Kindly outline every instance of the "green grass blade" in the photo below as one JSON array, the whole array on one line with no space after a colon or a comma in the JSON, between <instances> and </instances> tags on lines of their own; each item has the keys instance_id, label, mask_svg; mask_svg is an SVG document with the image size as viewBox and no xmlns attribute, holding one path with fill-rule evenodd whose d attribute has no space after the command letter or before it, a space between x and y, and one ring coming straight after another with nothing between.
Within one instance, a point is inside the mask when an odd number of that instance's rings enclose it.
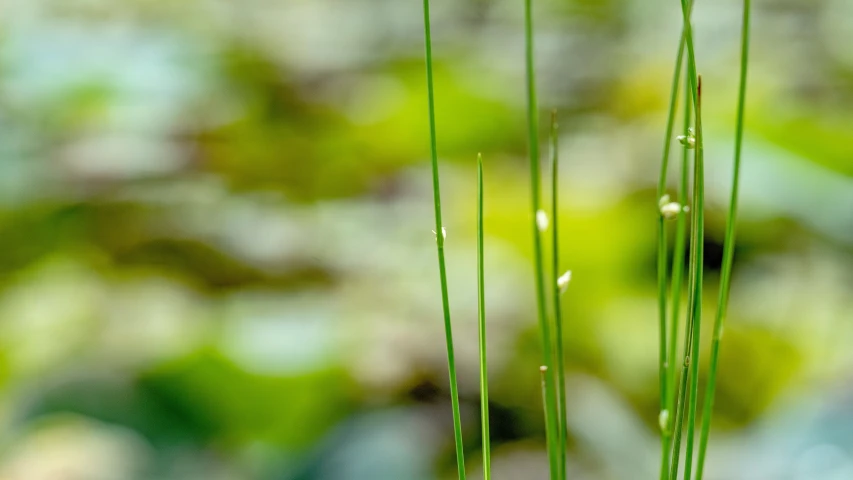
<instances>
[{"instance_id":1,"label":"green grass blade","mask_svg":"<svg viewBox=\"0 0 853 480\"><path fill-rule=\"evenodd\" d=\"M697 76L696 91L696 149L693 188L693 213L691 225L690 267L688 312L689 316L685 338L684 357L678 394L672 458L669 479L676 480L678 475L680 453L683 425L686 403L689 397L691 408L695 417L695 390L698 347L700 338L703 272L704 224L704 165L701 113L701 80ZM692 423L688 412L688 440L687 457L685 461L685 478L689 478L690 463L688 459L693 454L689 444L693 435L695 419ZM694 376L688 392L687 386L690 375Z\"/></svg>"},{"instance_id":2,"label":"green grass blade","mask_svg":"<svg viewBox=\"0 0 853 480\"><path fill-rule=\"evenodd\" d=\"M740 78L736 127L736 133L732 188L729 209L727 218L718 306L714 325L709 373L705 395L699 448L697 461L696 480L702 480L715 394L720 345L724 326L724 321L727 310L736 237L736 226L741 158L743 138L749 52L750 28L750 0L744 0L741 51Z\"/></svg>"},{"instance_id":3,"label":"green grass blade","mask_svg":"<svg viewBox=\"0 0 853 480\"><path fill-rule=\"evenodd\" d=\"M676 412L676 398L678 394L676 390L676 383L679 379L678 371L675 367L678 356L678 344L680 308L683 285L684 262L687 232L687 213L682 207L682 211L678 214L676 226L676 236L673 255L672 292L672 303L669 344L669 357L670 373L667 409L670 419L669 434L671 438L675 429L673 419ZM679 184L678 203L683 206L687 205L690 154L691 150L686 145L682 147L682 161ZM685 77L684 136L688 135L691 122L692 109L690 100L689 81ZM661 479L669 479L669 463L662 475ZM671 461L671 449L667 453L667 460Z\"/></svg>"},{"instance_id":4,"label":"green grass blade","mask_svg":"<svg viewBox=\"0 0 853 480\"><path fill-rule=\"evenodd\" d=\"M539 319L539 328L542 334L542 363L545 368L545 387L546 431L556 432L557 407L554 390L553 358L551 352L551 330L546 312L545 299L545 269L542 257L542 231L540 218L547 215L541 212L539 160L539 105L536 95L536 74L534 65L533 42L533 9L532 0L524 0L524 20L525 66L527 82L527 123L528 145L530 156L530 166L531 220L533 227L533 249L536 278L536 303ZM553 434L548 437L548 456L552 480L557 480L557 465L558 447L556 439Z\"/></svg>"},{"instance_id":5,"label":"green grass blade","mask_svg":"<svg viewBox=\"0 0 853 480\"><path fill-rule=\"evenodd\" d=\"M455 359L449 303L444 248L445 238L441 212L440 188L436 133L431 31L429 0L423 0L425 52L431 149L435 220L435 228L444 321L451 398L458 474L460 480L466 479L465 471L460 409L459 403Z\"/></svg>"},{"instance_id":6,"label":"green grass blade","mask_svg":"<svg viewBox=\"0 0 853 480\"><path fill-rule=\"evenodd\" d=\"M692 4L694 3L690 0L681 0L683 19L683 32L687 53L688 66L687 71L690 88L689 88L693 103L694 110L698 110L697 78L698 76L695 58L695 53L691 20Z\"/></svg>"},{"instance_id":7,"label":"green grass blade","mask_svg":"<svg viewBox=\"0 0 853 480\"><path fill-rule=\"evenodd\" d=\"M559 468L559 479L565 480L567 464L566 452L567 444L567 413L565 375L561 295L563 290L559 280L561 274L560 267L558 223L559 213L559 147L558 128L556 112L552 112L550 136L551 152L551 173L552 250L552 281L555 321L556 353L557 395L559 410L558 422Z\"/></svg>"},{"instance_id":8,"label":"green grass blade","mask_svg":"<svg viewBox=\"0 0 853 480\"><path fill-rule=\"evenodd\" d=\"M482 155L478 155L477 172L478 197L477 206L478 283L478 308L479 342L480 381L481 397L481 412L482 434L483 464L484 480L490 480L490 444L487 355L486 338L485 293L484 270L484 205L483 168Z\"/></svg>"},{"instance_id":9,"label":"green grass blade","mask_svg":"<svg viewBox=\"0 0 853 480\"><path fill-rule=\"evenodd\" d=\"M662 416L667 407L668 393L670 389L670 377L669 370L675 365L668 362L667 347L667 243L665 224L666 220L659 209L658 214L658 248L657 253L659 332L659 357L660 411ZM675 70L673 76L670 101L665 134L665 139L656 201L659 205L665 194L668 169L677 105L684 50L684 36L682 35L678 50ZM662 432L661 445L661 479L665 479L665 473L668 469L671 438L668 434L668 429L667 425L661 425ZM677 316L673 314L672 319L674 324L677 320Z\"/></svg>"},{"instance_id":10,"label":"green grass blade","mask_svg":"<svg viewBox=\"0 0 853 480\"><path fill-rule=\"evenodd\" d=\"M687 232L687 213L683 207L676 221L676 236L673 250L671 295L672 299L669 344L669 357L670 373L667 409L672 415L675 402L675 384L678 378L675 366L677 355L677 343L679 332L679 322L683 285L684 262ZM685 144L682 148L682 158L678 191L678 202L682 207L686 206L688 201L689 167L691 149ZM683 135L688 136L691 125L692 113L688 81L685 79L685 97Z\"/></svg>"},{"instance_id":11,"label":"green grass blade","mask_svg":"<svg viewBox=\"0 0 853 480\"><path fill-rule=\"evenodd\" d=\"M695 436L696 416L698 393L698 375L701 325L703 268L704 258L704 156L701 107L701 78L699 78L697 86L698 98L696 116L696 144L695 177L697 181L697 191L694 195L696 208L694 215L698 237L696 245L697 249L696 277L694 281L694 302L691 339L690 388L689 400L685 465L685 479L691 479L694 440Z\"/></svg>"},{"instance_id":12,"label":"green grass blade","mask_svg":"<svg viewBox=\"0 0 853 480\"><path fill-rule=\"evenodd\" d=\"M548 445L549 460L550 466L550 478L554 479L558 477L559 472L555 462L556 457L554 448L557 444L556 433L553 427L555 423L554 414L557 412L549 406L552 397L548 386L549 380L552 376L548 367L543 365L540 369L541 386L543 402L544 421L546 426L546 441Z\"/></svg>"},{"instance_id":13,"label":"green grass blade","mask_svg":"<svg viewBox=\"0 0 853 480\"><path fill-rule=\"evenodd\" d=\"M540 177L538 133L539 128L538 117L538 106L534 60L533 24L532 13L532 0L525 0L525 39L528 136L531 179L532 212L531 219L533 228L535 277L538 314L543 346L543 366L547 368L544 372L546 420L546 431L556 432L556 404L554 394L555 390L553 377L550 326L547 318L544 279L543 250L539 218L541 209L540 188L541 179ZM548 452L552 480L557 480L557 445L555 437L551 434L548 438Z\"/></svg>"}]
</instances>

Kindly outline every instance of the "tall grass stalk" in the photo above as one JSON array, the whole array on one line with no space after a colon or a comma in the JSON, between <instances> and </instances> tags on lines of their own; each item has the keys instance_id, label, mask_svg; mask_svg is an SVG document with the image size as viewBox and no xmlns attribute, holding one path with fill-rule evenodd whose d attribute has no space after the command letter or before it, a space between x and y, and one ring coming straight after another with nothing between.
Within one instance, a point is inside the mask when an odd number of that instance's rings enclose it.
<instances>
[{"instance_id":1,"label":"tall grass stalk","mask_svg":"<svg viewBox=\"0 0 853 480\"><path fill-rule=\"evenodd\" d=\"M672 299L669 345L669 358L668 363L670 367L669 387L667 403L667 410L672 414L675 401L675 385L678 378L675 366L678 350L677 342L679 333L679 321L683 287L684 262L687 233L687 211L690 158L691 149L686 145L682 145L682 152L678 192L678 203L683 206L677 217L676 224L676 236L673 250L671 295ZM692 123L692 108L690 100L689 81L684 79L685 88L683 137L689 137Z\"/></svg>"},{"instance_id":2,"label":"tall grass stalk","mask_svg":"<svg viewBox=\"0 0 853 480\"><path fill-rule=\"evenodd\" d=\"M668 348L667 343L667 252L666 218L659 208L658 214L658 233L657 260L658 284L659 340L659 349L660 419L668 419L669 414L667 405L670 380L669 369L674 367L674 362L670 364L667 352ZM668 167L677 107L680 79L683 61L684 45L684 36L682 35L678 50L675 70L674 70L661 166L656 200L659 207L665 202ZM661 442L662 451L661 460L661 477L663 480L669 461L669 455L671 438L668 434L668 426L661 420L662 437ZM677 313L672 314L672 323L677 323Z\"/></svg>"},{"instance_id":3,"label":"tall grass stalk","mask_svg":"<svg viewBox=\"0 0 853 480\"><path fill-rule=\"evenodd\" d=\"M690 333L687 338L691 343L689 351L685 356L685 364L690 366L690 393L686 395L689 399L685 467L685 479L689 480L691 476L694 439L695 435L697 398L698 394L698 360L701 332L701 326L704 249L704 162L701 105L701 81L698 77L696 64L690 12L691 8L690 0L682 0L683 28L688 54L688 74L696 115L696 151L694 173L694 206L692 235L694 235L695 261L691 266L693 275L693 304L691 310ZM676 461L675 470L678 466Z\"/></svg>"},{"instance_id":4,"label":"tall grass stalk","mask_svg":"<svg viewBox=\"0 0 853 480\"><path fill-rule=\"evenodd\" d=\"M698 356L701 322L704 246L704 162L701 111L701 78L697 78L696 86L695 149L696 147L693 187L693 210L691 226L691 241L689 275L688 323L685 336L684 355L676 408L676 423L674 433L673 451L669 479L676 480L678 474L682 434L686 403L690 398L690 411L688 417L687 434L688 438L687 455L685 462L685 479L689 479L690 459L692 452L690 441L693 437L695 426L695 393ZM689 392L687 388L688 380L692 376Z\"/></svg>"},{"instance_id":5,"label":"tall grass stalk","mask_svg":"<svg viewBox=\"0 0 853 480\"><path fill-rule=\"evenodd\" d=\"M682 295L685 251L688 225L686 208L683 207L676 220L676 236L673 254L672 293L672 320L670 325L669 354L670 376L669 381L670 391L668 392L667 409L670 414L670 418L675 414L676 406L678 371L675 367L678 356L678 342L680 312ZM689 166L691 149L685 144L682 148L682 158L679 183L678 202L681 206L686 206L688 200ZM692 111L690 99L689 82L685 76L685 98L683 135L688 138L691 125ZM669 463L661 473L661 478L667 478L669 471ZM670 443L674 430L674 426L670 420L670 427L667 433L670 437ZM665 454L668 462L670 460L672 452L670 448Z\"/></svg>"},{"instance_id":6,"label":"tall grass stalk","mask_svg":"<svg viewBox=\"0 0 853 480\"><path fill-rule=\"evenodd\" d=\"M458 476L460 480L465 480L464 455L456 370L448 292L444 247L446 234L442 221L439 172L437 148L434 92L432 50L429 0L423 0L426 72L427 82L430 136L435 222L435 232L439 270L446 343L455 442Z\"/></svg>"},{"instance_id":7,"label":"tall grass stalk","mask_svg":"<svg viewBox=\"0 0 853 480\"><path fill-rule=\"evenodd\" d=\"M558 468L557 469L558 443L553 434L556 430L556 412L555 391L552 366L553 360L551 349L552 340L546 310L546 299L544 281L544 265L541 233L547 226L547 215L541 211L540 185L541 181L540 175L538 133L539 129L534 54L532 7L532 0L525 0L525 32L526 76L528 131L529 155L531 182L531 219L533 231L535 278L538 314L543 346L543 358L544 398L546 414L546 431L552 432L547 438L551 480L557 480Z\"/></svg>"},{"instance_id":8,"label":"tall grass stalk","mask_svg":"<svg viewBox=\"0 0 853 480\"><path fill-rule=\"evenodd\" d=\"M484 205L483 168L482 155L479 154L477 164L477 226L478 292L479 354L480 372L481 408L483 463L483 480L490 480L490 445L487 354L486 339L485 293L484 268Z\"/></svg>"},{"instance_id":9,"label":"tall grass stalk","mask_svg":"<svg viewBox=\"0 0 853 480\"><path fill-rule=\"evenodd\" d=\"M682 148L682 162L677 204L680 207L675 215L677 219L676 228L676 238L672 263L672 311L667 316L667 237L665 212L661 210L658 217L658 300L659 322L660 427L662 433L660 479L665 479L668 474L671 455L672 431L672 418L674 414L675 384L678 378L676 364L679 316L683 277L683 267L686 232L686 213L684 207L687 201L688 165L689 148L686 143ZM678 97L686 43L686 31L682 29L673 75L657 195L658 204L662 209L669 198L666 194L666 188L673 133L678 105ZM691 95L690 90L689 75L685 75L685 89L684 138L689 136ZM669 339L666 331L669 323ZM693 2L689 6L692 11Z\"/></svg>"},{"instance_id":10,"label":"tall grass stalk","mask_svg":"<svg viewBox=\"0 0 853 480\"><path fill-rule=\"evenodd\" d=\"M718 305L714 325L709 372L703 408L702 424L697 462L696 480L702 479L714 402L720 346L728 304L735 243L741 156L743 139L749 51L751 0L743 0L743 19L741 39L741 52L740 73L733 175L730 203L727 217Z\"/></svg>"},{"instance_id":11,"label":"tall grass stalk","mask_svg":"<svg viewBox=\"0 0 853 480\"><path fill-rule=\"evenodd\" d=\"M546 428L546 440L548 447L550 470L550 479L557 478L559 473L554 461L556 457L552 454L556 452L553 447L557 444L555 431L552 427L554 424L554 415L556 411L549 407L549 391L548 384L551 373L547 366L541 365L540 370L541 387L543 403L544 421Z\"/></svg>"},{"instance_id":12,"label":"tall grass stalk","mask_svg":"<svg viewBox=\"0 0 853 480\"><path fill-rule=\"evenodd\" d=\"M559 409L557 438L559 447L559 479L566 480L567 412L565 376L565 366L561 295L564 287L561 283L560 278L561 274L560 267L558 222L559 216L559 145L557 115L555 110L551 117L550 141L551 159L551 183L552 247L552 282L555 320L557 391L557 397ZM569 277L566 277L566 286Z\"/></svg>"}]
</instances>

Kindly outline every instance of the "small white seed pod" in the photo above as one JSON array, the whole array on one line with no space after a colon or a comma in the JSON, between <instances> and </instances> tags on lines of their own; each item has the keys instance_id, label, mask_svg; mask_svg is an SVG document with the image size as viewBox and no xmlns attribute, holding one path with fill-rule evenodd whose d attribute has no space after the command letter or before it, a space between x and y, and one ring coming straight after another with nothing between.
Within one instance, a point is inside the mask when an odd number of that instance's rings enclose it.
<instances>
[{"instance_id":1,"label":"small white seed pod","mask_svg":"<svg viewBox=\"0 0 853 480\"><path fill-rule=\"evenodd\" d=\"M572 277L572 271L567 271L557 279L557 284L558 288L561 294L566 292Z\"/></svg>"},{"instance_id":2,"label":"small white seed pod","mask_svg":"<svg viewBox=\"0 0 853 480\"><path fill-rule=\"evenodd\" d=\"M660 412L659 417L659 425L662 432L667 432L669 425L669 412L666 408Z\"/></svg>"},{"instance_id":3,"label":"small white seed pod","mask_svg":"<svg viewBox=\"0 0 853 480\"><path fill-rule=\"evenodd\" d=\"M681 144L689 149L695 148L696 140L694 136L690 135L681 135L676 138Z\"/></svg>"},{"instance_id":4,"label":"small white seed pod","mask_svg":"<svg viewBox=\"0 0 853 480\"><path fill-rule=\"evenodd\" d=\"M536 214L536 220L537 226L540 232L544 232L548 229L549 223L549 219L547 213L543 210L538 210Z\"/></svg>"},{"instance_id":5,"label":"small white seed pod","mask_svg":"<svg viewBox=\"0 0 853 480\"><path fill-rule=\"evenodd\" d=\"M671 202L661 206L660 211L661 215L667 220L671 220L677 217L677 215L683 211L682 207L679 203L675 202Z\"/></svg>"}]
</instances>

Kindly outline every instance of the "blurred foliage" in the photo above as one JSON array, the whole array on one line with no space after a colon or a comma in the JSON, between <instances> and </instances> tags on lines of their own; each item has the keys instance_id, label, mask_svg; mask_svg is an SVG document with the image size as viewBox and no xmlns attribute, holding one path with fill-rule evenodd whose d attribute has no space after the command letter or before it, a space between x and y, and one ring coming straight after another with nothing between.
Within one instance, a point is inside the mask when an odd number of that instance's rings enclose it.
<instances>
[{"instance_id":1,"label":"blurred foliage","mask_svg":"<svg viewBox=\"0 0 853 480\"><path fill-rule=\"evenodd\" d=\"M433 240L420 3L392 0L170 1L160 0L1 0L0 37L0 377L2 417L1 480L377 480L452 478L455 471ZM853 265L852 58L843 47L853 39L851 2L770 0L756 5L739 237L730 320L725 336L708 479L847 479L853 474L853 419L837 413L849 397ZM655 309L655 187L669 83L680 26L679 9L661 0L537 0L537 56L543 110L557 109L561 126L561 251L574 279L565 301L571 479L649 478L657 464L657 323ZM449 274L469 470L478 474L479 448L474 251L474 160L478 151L486 158L486 249L494 472L504 478L545 478L536 324L532 301L520 1L434 1L438 134L448 239ZM739 4L728 1L698 2L695 13L699 60L708 85L708 191L705 319L713 319L732 150Z\"/></svg>"}]
</instances>

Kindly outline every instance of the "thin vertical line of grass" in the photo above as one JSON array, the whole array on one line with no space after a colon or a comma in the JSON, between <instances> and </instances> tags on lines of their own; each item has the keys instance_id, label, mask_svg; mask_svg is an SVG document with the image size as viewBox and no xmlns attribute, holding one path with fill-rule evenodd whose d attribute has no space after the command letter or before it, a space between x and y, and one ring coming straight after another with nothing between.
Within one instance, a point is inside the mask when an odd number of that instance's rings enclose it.
<instances>
[{"instance_id":1,"label":"thin vertical line of grass","mask_svg":"<svg viewBox=\"0 0 853 480\"><path fill-rule=\"evenodd\" d=\"M691 96L693 104L694 110L698 110L698 85L697 87L698 76L695 58L695 53L691 20L691 15L693 2L689 0L681 0L683 19L683 32L686 48L687 46L687 57L688 61L687 70Z\"/></svg>"},{"instance_id":2,"label":"thin vertical line of grass","mask_svg":"<svg viewBox=\"0 0 853 480\"><path fill-rule=\"evenodd\" d=\"M533 230L535 278L538 314L543 346L543 366L547 368L544 373L545 387L546 429L553 433L556 429L554 422L556 418L556 404L554 396L554 389L552 362L550 325L547 318L545 301L544 272L541 232L546 225L541 219L545 213L540 214L540 178L538 132L539 127L534 58L532 0L525 0L525 39L528 136L531 178L532 212L531 218ZM549 459L552 480L557 480L557 443L551 434L547 439Z\"/></svg>"},{"instance_id":3,"label":"thin vertical line of grass","mask_svg":"<svg viewBox=\"0 0 853 480\"><path fill-rule=\"evenodd\" d=\"M685 466L685 480L691 479L694 440L696 423L696 415L698 396L698 375L701 325L702 295L702 281L704 257L704 155L701 110L701 76L697 85L696 138L696 148L695 175L699 182L697 187L698 193L698 200L694 217L697 221L698 240L697 245L697 264L698 274L694 285L695 291L694 316L692 334L690 384L691 382L689 401Z\"/></svg>"},{"instance_id":4,"label":"thin vertical line of grass","mask_svg":"<svg viewBox=\"0 0 853 480\"><path fill-rule=\"evenodd\" d=\"M478 272L478 308L479 342L480 381L481 397L481 413L484 480L490 480L490 444L487 355L486 338L485 293L484 276L484 205L483 168L482 155L479 153L477 164L477 183L478 187L477 216Z\"/></svg>"},{"instance_id":5,"label":"thin vertical line of grass","mask_svg":"<svg viewBox=\"0 0 853 480\"><path fill-rule=\"evenodd\" d=\"M676 395L675 385L678 378L675 366L677 355L679 328L679 322L683 284L684 262L687 232L687 214L686 207L688 199L689 165L691 148L686 143L682 148L682 159L678 195L678 203L682 206L682 210L678 214L676 226L676 236L673 254L672 293L672 321L670 325L669 364L671 368L669 383L670 389L668 393L667 408L672 416L674 412ZM685 94L683 135L687 139L690 134L692 111L690 100L689 81L685 78Z\"/></svg>"},{"instance_id":6,"label":"thin vertical line of grass","mask_svg":"<svg viewBox=\"0 0 853 480\"><path fill-rule=\"evenodd\" d=\"M696 480L702 479L714 402L720 346L728 304L735 243L741 158L743 138L749 53L750 29L750 0L744 0L741 45L740 83L739 88L732 187L729 209L726 224L726 230L718 305L714 326L710 364L703 408L702 424L697 462Z\"/></svg>"},{"instance_id":7,"label":"thin vertical line of grass","mask_svg":"<svg viewBox=\"0 0 853 480\"><path fill-rule=\"evenodd\" d=\"M681 295L683 288L684 258L687 228L686 218L688 195L689 171L689 156L691 149L689 143L682 143L682 160L678 191L678 204L683 208L677 213L676 234L672 263L672 284L671 288L672 302L669 343L668 349L669 357L667 361L669 372L667 398L667 410L671 417L672 413L675 400L675 385L678 378L676 366L677 345L679 326L678 320L680 311ZM692 96L689 74L685 74L683 82L684 88L683 139L688 139L690 135L692 107ZM683 29L679 49L679 56L676 62L676 70L679 74L683 63L682 58L686 44L686 36ZM681 83L680 75L674 75L677 84ZM695 2L690 2L691 13Z\"/></svg>"},{"instance_id":8,"label":"thin vertical line of grass","mask_svg":"<svg viewBox=\"0 0 853 480\"><path fill-rule=\"evenodd\" d=\"M540 368L541 387L543 403L544 420L546 427L546 439L549 449L550 478L555 479L558 472L553 460L554 456L552 446L556 445L555 432L552 427L554 423L553 418L555 411L549 408L549 388L548 386L550 374L548 366L542 365Z\"/></svg>"},{"instance_id":9,"label":"thin vertical line of grass","mask_svg":"<svg viewBox=\"0 0 853 480\"><path fill-rule=\"evenodd\" d=\"M552 241L552 281L555 322L557 390L557 398L559 406L558 430L559 460L559 479L566 480L566 460L567 414L565 378L563 333L561 296L564 287L560 283L558 219L559 215L559 145L557 117L556 111L552 111L551 120L550 139L551 157L551 181Z\"/></svg>"},{"instance_id":10,"label":"thin vertical line of grass","mask_svg":"<svg viewBox=\"0 0 853 480\"><path fill-rule=\"evenodd\" d=\"M696 149L693 186L693 213L691 225L689 280L688 317L687 328L685 336L684 355L676 408L676 419L671 466L669 478L673 480L677 479L678 474L681 442L685 409L687 398L691 396L691 403L695 405L695 395L687 390L688 377L695 372L695 367L698 363L694 355L698 353L699 331L701 327L701 317L704 234L704 178L701 112L701 78L697 78L696 87ZM688 437L692 436L693 427L688 423ZM688 449L688 455L692 452Z\"/></svg>"},{"instance_id":11,"label":"thin vertical line of grass","mask_svg":"<svg viewBox=\"0 0 853 480\"><path fill-rule=\"evenodd\" d=\"M432 51L430 15L429 0L423 0L425 50L430 136L432 171L435 219L435 233L437 248L445 332L454 431L458 476L460 480L466 480L465 471L460 409L459 403L455 359L449 303L444 249L445 237L445 231L442 223L438 159L437 150Z\"/></svg>"},{"instance_id":12,"label":"thin vertical line of grass","mask_svg":"<svg viewBox=\"0 0 853 480\"><path fill-rule=\"evenodd\" d=\"M669 369L673 368L668 360L667 350L667 241L665 224L666 219L660 208L664 199L666 188L668 167L678 100L679 86L683 60L684 44L684 36L682 35L678 50L675 70L673 76L670 101L665 132L665 138L656 200L658 208L658 245L657 254L659 330L659 349L660 419L666 418L667 401L669 388ZM668 468L670 444L671 438L668 434L668 426L661 421L661 479L663 479ZM677 322L677 315L673 314L672 319L673 323Z\"/></svg>"},{"instance_id":13,"label":"thin vertical line of grass","mask_svg":"<svg viewBox=\"0 0 853 480\"><path fill-rule=\"evenodd\" d=\"M669 363L672 367L670 374L670 390L668 394L668 408L671 413L675 400L675 382L677 378L677 371L674 367L677 355L677 340L679 332L679 324L678 320L681 306L681 296L683 289L684 260L687 234L687 211L690 156L691 149L685 143L682 147L682 153L678 194L678 203L683 207L677 216L676 227L676 235L672 263L672 284L671 288L672 302L671 308L673 321L670 325L670 341L669 352L670 356ZM685 93L683 136L689 138L692 119L692 109L690 101L689 82L685 77L684 83Z\"/></svg>"}]
</instances>

